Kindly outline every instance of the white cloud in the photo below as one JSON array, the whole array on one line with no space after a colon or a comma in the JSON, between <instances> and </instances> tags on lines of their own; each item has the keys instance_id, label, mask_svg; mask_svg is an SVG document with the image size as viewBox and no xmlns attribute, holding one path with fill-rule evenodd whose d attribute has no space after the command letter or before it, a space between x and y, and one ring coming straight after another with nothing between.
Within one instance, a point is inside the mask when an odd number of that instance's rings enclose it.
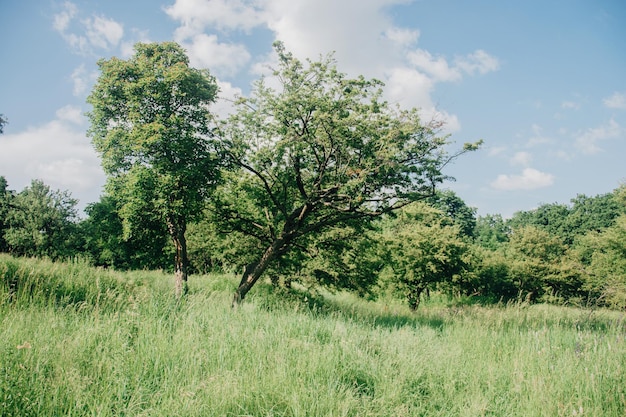
<instances>
[{"instance_id":1,"label":"white cloud","mask_svg":"<svg viewBox=\"0 0 626 417\"><path fill-rule=\"evenodd\" d=\"M434 108L430 95L434 87L434 83L432 79L417 70L405 67L396 67L387 72L386 77L386 86L385 90L387 97L391 103L397 103L404 107L409 106L415 106L423 108Z\"/></svg>"},{"instance_id":2,"label":"white cloud","mask_svg":"<svg viewBox=\"0 0 626 417\"><path fill-rule=\"evenodd\" d=\"M126 59L131 57L135 53L134 49L134 45L138 42L147 43L151 42L147 30L139 30L133 27L130 32L133 33L132 40L128 39L121 42L120 47L121 54L122 58Z\"/></svg>"},{"instance_id":3,"label":"white cloud","mask_svg":"<svg viewBox=\"0 0 626 417\"><path fill-rule=\"evenodd\" d=\"M266 26L274 33L275 38L283 41L287 49L300 58L317 58L319 55L334 51L341 70L352 76L362 74L367 77L381 77L383 71L404 61L404 50L397 48L399 39L407 41L414 35L400 34L403 29L395 27L386 11L387 6L406 3L406 0L345 0L341 1L331 0L267 0L265 4L264 16ZM319 24L323 21L323 29Z\"/></svg>"},{"instance_id":4,"label":"white cloud","mask_svg":"<svg viewBox=\"0 0 626 417\"><path fill-rule=\"evenodd\" d=\"M612 95L604 99L603 102L606 107L611 108L617 109L626 110L626 94L618 92L616 92Z\"/></svg>"},{"instance_id":5,"label":"white cloud","mask_svg":"<svg viewBox=\"0 0 626 417\"><path fill-rule=\"evenodd\" d=\"M62 33L66 31L72 19L76 16L77 12L77 8L72 2L66 1L63 5L63 10L53 16L53 26L55 30Z\"/></svg>"},{"instance_id":6,"label":"white cloud","mask_svg":"<svg viewBox=\"0 0 626 417\"><path fill-rule=\"evenodd\" d=\"M579 103L572 101L563 101L561 105L562 108L567 109L571 109L576 110L580 109L580 103Z\"/></svg>"},{"instance_id":7,"label":"white cloud","mask_svg":"<svg viewBox=\"0 0 626 417\"><path fill-rule=\"evenodd\" d=\"M418 49L407 54L410 63L419 69L425 72L429 75L436 81L457 81L461 79L462 75L458 68L450 67L445 58L440 56L435 58L427 51L422 49Z\"/></svg>"},{"instance_id":8,"label":"white cloud","mask_svg":"<svg viewBox=\"0 0 626 417\"><path fill-rule=\"evenodd\" d=\"M114 20L99 16L87 19L83 21L86 29L86 34L90 44L95 47L106 49L117 46L122 38L124 33L123 26Z\"/></svg>"},{"instance_id":9,"label":"white cloud","mask_svg":"<svg viewBox=\"0 0 626 417\"><path fill-rule=\"evenodd\" d=\"M79 108L67 106L57 110L57 118L40 126L31 127L21 132L0 136L0 164L7 173L6 177L11 189L21 190L34 179L40 179L55 189L70 190L73 196L80 200L79 207L98 200L105 177L98 157L85 134L84 121Z\"/></svg>"},{"instance_id":10,"label":"white cloud","mask_svg":"<svg viewBox=\"0 0 626 417\"><path fill-rule=\"evenodd\" d=\"M386 38L399 45L406 48L410 47L417 43L419 38L420 34L419 30L405 29L407 28L389 27L385 32Z\"/></svg>"},{"instance_id":11,"label":"white cloud","mask_svg":"<svg viewBox=\"0 0 626 417\"><path fill-rule=\"evenodd\" d=\"M475 52L466 56L455 58L454 65L450 65L443 56L433 57L431 53L422 49L417 49L408 54L408 58L410 63L419 69L425 71L437 81L459 81L462 77L464 73L469 75L482 74L498 70L499 68L499 60L480 49Z\"/></svg>"},{"instance_id":12,"label":"white cloud","mask_svg":"<svg viewBox=\"0 0 626 417\"><path fill-rule=\"evenodd\" d=\"M88 72L84 64L82 64L75 68L70 77L72 81L73 85L73 96L81 96L85 94L98 77L98 72L94 71Z\"/></svg>"},{"instance_id":13,"label":"white cloud","mask_svg":"<svg viewBox=\"0 0 626 417\"><path fill-rule=\"evenodd\" d=\"M482 50L478 50L464 57L458 57L455 61L455 66L470 75L473 75L477 73L482 74L499 70L500 66L499 60L495 57Z\"/></svg>"},{"instance_id":14,"label":"white cloud","mask_svg":"<svg viewBox=\"0 0 626 417\"><path fill-rule=\"evenodd\" d=\"M242 0L176 0L174 4L163 9L172 19L182 22L182 25L178 29L175 37L186 38L202 33L206 27L210 26L219 30L226 30L239 29L248 30L260 24L261 20L262 11L255 6L255 2Z\"/></svg>"},{"instance_id":15,"label":"white cloud","mask_svg":"<svg viewBox=\"0 0 626 417\"><path fill-rule=\"evenodd\" d=\"M203 33L208 28L222 30L248 30L262 23L261 12L251 1L235 0L176 0L174 4L163 9L171 18L182 23L175 31L173 39L186 49L192 66L209 69L218 76L233 76L250 61L251 55L243 44L220 42L217 35Z\"/></svg>"},{"instance_id":16,"label":"white cloud","mask_svg":"<svg viewBox=\"0 0 626 417\"><path fill-rule=\"evenodd\" d=\"M529 166L531 161L532 161L532 156L531 154L527 152L522 151L515 153L515 154L510 160L511 165L516 166L522 166L527 167Z\"/></svg>"},{"instance_id":17,"label":"white cloud","mask_svg":"<svg viewBox=\"0 0 626 417\"><path fill-rule=\"evenodd\" d=\"M520 175L508 175L502 174L498 176L496 180L491 183L491 187L498 190L510 191L519 190L531 190L551 186L554 182L554 176L551 174L545 173L532 168L525 168Z\"/></svg>"},{"instance_id":18,"label":"white cloud","mask_svg":"<svg viewBox=\"0 0 626 417\"><path fill-rule=\"evenodd\" d=\"M234 109L233 103L237 98L242 96L242 91L239 87L234 87L231 83L219 80L217 80L219 88L218 98L215 103L211 105L211 111L219 117L224 118L230 114L231 114Z\"/></svg>"},{"instance_id":19,"label":"white cloud","mask_svg":"<svg viewBox=\"0 0 626 417\"><path fill-rule=\"evenodd\" d=\"M594 154L603 150L599 145L599 142L609 139L624 137L626 134L626 130L619 125L615 120L611 119L607 124L595 128L591 128L577 135L575 145L583 154Z\"/></svg>"},{"instance_id":20,"label":"white cloud","mask_svg":"<svg viewBox=\"0 0 626 417\"><path fill-rule=\"evenodd\" d=\"M89 55L94 53L93 51L98 48L107 50L117 46L120 42L124 34L124 30L122 25L114 20L101 16L94 16L80 20L81 27L75 27L73 23L78 14L78 9L76 5L68 1L63 4L63 9L58 13L53 16L53 27L76 53L83 55Z\"/></svg>"},{"instance_id":21,"label":"white cloud","mask_svg":"<svg viewBox=\"0 0 626 417\"><path fill-rule=\"evenodd\" d=\"M79 107L68 105L57 110L56 113L57 118L61 121L66 121L76 125L80 125L84 123L85 119L82 111Z\"/></svg>"},{"instance_id":22,"label":"white cloud","mask_svg":"<svg viewBox=\"0 0 626 417\"><path fill-rule=\"evenodd\" d=\"M503 154L506 150L506 147L504 146L495 146L493 147L489 147L488 150L488 156L493 157Z\"/></svg>"},{"instance_id":23,"label":"white cloud","mask_svg":"<svg viewBox=\"0 0 626 417\"><path fill-rule=\"evenodd\" d=\"M527 147L534 147L536 146L554 142L552 138L544 134L544 129L540 125L534 124L531 127L531 136L528 140L526 144Z\"/></svg>"},{"instance_id":24,"label":"white cloud","mask_svg":"<svg viewBox=\"0 0 626 417\"><path fill-rule=\"evenodd\" d=\"M178 40L185 49L187 50L191 66L199 68L208 68L214 73L219 76L234 76L243 66L249 62L251 57L245 46L237 44L220 43L216 35L196 34L190 41Z\"/></svg>"},{"instance_id":25,"label":"white cloud","mask_svg":"<svg viewBox=\"0 0 626 417\"><path fill-rule=\"evenodd\" d=\"M466 75L484 74L499 69L499 60L481 49L451 60L416 46L420 37L419 29L395 26L389 10L392 5L405 4L410 0L272 0L177 0L164 11L180 24L173 37L188 50L192 63L208 68L218 75L231 75L247 64L255 73L264 72L267 63L272 61L272 56L252 57L242 45L223 42L235 31L269 30L277 40L283 41L287 50L300 59L315 58L332 52L338 64L338 69L352 77L362 75L368 78L378 78L385 82L386 98L405 107L420 107L424 115L442 117L448 121L447 129L458 130L460 125L456 116L437 109L432 102L431 95L437 82L459 81ZM215 30L222 31L219 35L214 34Z\"/></svg>"}]
</instances>

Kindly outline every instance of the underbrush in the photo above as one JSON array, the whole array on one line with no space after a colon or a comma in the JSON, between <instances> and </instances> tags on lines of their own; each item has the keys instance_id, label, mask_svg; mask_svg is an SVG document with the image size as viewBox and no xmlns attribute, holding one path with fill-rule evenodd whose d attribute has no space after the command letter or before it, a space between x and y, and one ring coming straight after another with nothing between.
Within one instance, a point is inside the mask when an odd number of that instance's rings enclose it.
<instances>
[{"instance_id":1,"label":"underbrush","mask_svg":"<svg viewBox=\"0 0 626 417\"><path fill-rule=\"evenodd\" d=\"M223 275L191 276L189 297L179 302L173 296L173 277L157 272L120 273L90 268L80 263L60 264L1 256L2 298L0 305L0 416L481 416L623 416L626 411L626 325L623 313L520 303L490 306L459 304L438 298L424 303L415 314L393 300L369 302L344 293L313 295L304 291L277 289L260 282L241 306L231 310L230 303L237 278Z\"/></svg>"}]
</instances>

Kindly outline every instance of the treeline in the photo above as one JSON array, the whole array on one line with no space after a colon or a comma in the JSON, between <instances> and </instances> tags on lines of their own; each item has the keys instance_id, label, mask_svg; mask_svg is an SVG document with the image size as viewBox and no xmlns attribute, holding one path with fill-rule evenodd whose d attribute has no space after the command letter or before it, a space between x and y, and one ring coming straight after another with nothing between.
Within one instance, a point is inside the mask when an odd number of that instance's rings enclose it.
<instances>
[{"instance_id":1,"label":"treeline","mask_svg":"<svg viewBox=\"0 0 626 417\"><path fill-rule=\"evenodd\" d=\"M512 300L620 308L626 308L626 185L610 193L591 197L579 195L568 204L543 204L534 210L517 212L509 220L497 215L476 216L476 211L451 191L437 191L433 197L409 205L399 211L366 224L343 225L316 235L305 244L306 249L284 256L266 272L275 285L289 286L296 282L312 289L318 286L355 291L365 297L400 297L414 309L429 292L438 291L457 296L476 297L485 302L504 302ZM0 250L16 256L44 257L56 260L80 257L97 266L122 270L137 269L155 269L172 270L173 244L161 222L155 221L152 227L131 235L125 234L118 201L112 196L103 196L100 201L88 205L85 218L79 218L75 201L67 191L55 191L41 181L35 180L21 191L10 190L4 177L0 177ZM188 226L190 270L196 273L222 271L239 273L262 248L257 240L238 232L223 230L207 209L204 216Z\"/></svg>"}]
</instances>

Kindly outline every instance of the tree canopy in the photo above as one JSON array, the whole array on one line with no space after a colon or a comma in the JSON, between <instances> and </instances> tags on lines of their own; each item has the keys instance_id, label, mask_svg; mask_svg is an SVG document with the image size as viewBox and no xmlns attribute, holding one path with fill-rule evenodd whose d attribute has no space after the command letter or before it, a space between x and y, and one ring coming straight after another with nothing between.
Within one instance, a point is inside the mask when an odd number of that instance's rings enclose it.
<instances>
[{"instance_id":1,"label":"tree canopy","mask_svg":"<svg viewBox=\"0 0 626 417\"><path fill-rule=\"evenodd\" d=\"M286 51L280 42L274 45L279 58L273 79L279 85L275 88L263 79L257 83L250 97L242 98L237 104L237 111L221 128L231 162L238 169L218 195L215 206L216 216L224 221L226 227L257 238L261 244L257 259L247 265L234 299L240 301L272 262L294 248L303 248L311 234L318 233L332 226L370 219L432 195L436 185L447 178L441 170L453 159L464 152L477 148L478 144L468 144L458 152L451 154L446 153L447 136L439 135L440 122L422 122L417 109L403 110L390 105L382 99L383 83L361 77L352 79L337 70L331 56L315 61L302 62Z\"/></svg>"},{"instance_id":2,"label":"tree canopy","mask_svg":"<svg viewBox=\"0 0 626 417\"><path fill-rule=\"evenodd\" d=\"M88 114L92 125L89 131L94 147L101 156L103 168L108 176L107 190L120 202L119 212L124 222L125 235L129 236L141 229L144 222L160 221L164 223L176 248L175 268L177 294L186 292L188 256L185 235L187 223L201 213L204 204L219 175L218 165L220 160L212 139L212 119L209 107L215 100L218 88L215 79L206 71L190 68L188 58L182 48L173 42L136 44L134 56L127 60L113 58L97 62L101 73L88 100L94 109Z\"/></svg>"},{"instance_id":3,"label":"tree canopy","mask_svg":"<svg viewBox=\"0 0 626 417\"><path fill-rule=\"evenodd\" d=\"M62 258L72 255L78 249L78 244L74 241L77 237L74 232L77 213L75 208L77 201L66 191L53 190L40 180L33 180L30 186L25 188L19 193L15 194L7 190L4 178L0 176L0 188L2 192L2 198L0 202L0 210L5 211L6 216L2 223L4 230L3 238L6 249L13 254L31 256L45 256L54 259Z\"/></svg>"}]
</instances>

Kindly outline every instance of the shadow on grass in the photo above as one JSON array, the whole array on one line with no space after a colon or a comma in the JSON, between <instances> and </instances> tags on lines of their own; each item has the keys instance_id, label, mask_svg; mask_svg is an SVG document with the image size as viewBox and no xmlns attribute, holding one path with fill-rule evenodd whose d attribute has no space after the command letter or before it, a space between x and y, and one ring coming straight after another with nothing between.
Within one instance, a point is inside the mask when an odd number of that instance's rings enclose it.
<instances>
[{"instance_id":1,"label":"shadow on grass","mask_svg":"<svg viewBox=\"0 0 626 417\"><path fill-rule=\"evenodd\" d=\"M250 300L261 308L272 311L305 311L313 315L338 317L348 321L370 326L396 329L404 327L428 327L439 332L443 330L446 324L445 314L441 314L441 311L421 310L412 313L407 309L396 306L391 308L362 299L354 302L347 301L337 297L315 294L303 289L276 287L269 284L259 283L255 289L255 293L250 295Z\"/></svg>"},{"instance_id":2,"label":"shadow on grass","mask_svg":"<svg viewBox=\"0 0 626 417\"><path fill-rule=\"evenodd\" d=\"M466 297L459 299L435 299L428 301L415 312L411 312L407 307L396 304L390 305L347 296L312 293L305 289L276 287L261 282L250 297L256 305L267 310L292 312L303 311L313 315L338 317L344 320L370 327L378 327L396 329L406 327L417 328L426 327L441 333L448 325L467 320L478 323L496 323L497 326L519 330L539 330L545 328L562 328L603 333L612 329L626 334L626 314L615 311L577 308L545 304L533 304L525 302L512 302L504 303L482 298L470 299Z\"/></svg>"}]
</instances>

